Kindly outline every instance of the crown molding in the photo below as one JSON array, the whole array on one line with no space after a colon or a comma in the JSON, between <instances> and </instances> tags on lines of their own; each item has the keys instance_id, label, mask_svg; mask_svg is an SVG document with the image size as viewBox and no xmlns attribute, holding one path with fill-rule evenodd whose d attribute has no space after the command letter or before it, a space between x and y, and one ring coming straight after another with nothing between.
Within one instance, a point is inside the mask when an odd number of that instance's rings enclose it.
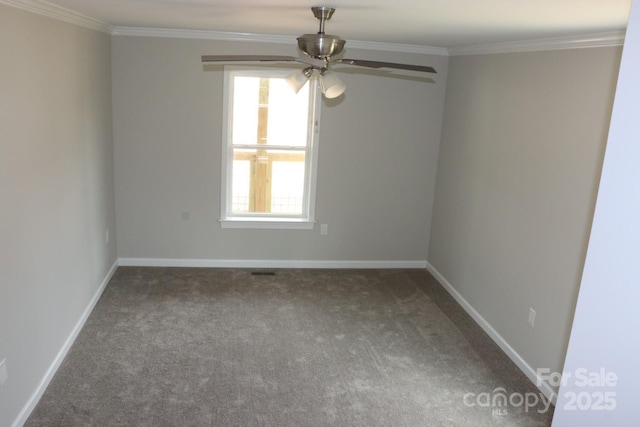
<instances>
[{"instance_id":1,"label":"crown molding","mask_svg":"<svg viewBox=\"0 0 640 427\"><path fill-rule=\"evenodd\" d=\"M548 38L524 41L495 43L465 46L454 48L449 48L447 53L452 56L490 54L528 52L583 48L606 47L623 45L625 35L624 31L609 32L567 37Z\"/></svg>"},{"instance_id":2,"label":"crown molding","mask_svg":"<svg viewBox=\"0 0 640 427\"><path fill-rule=\"evenodd\" d=\"M112 29L112 35L119 36L132 36L155 37L196 39L227 41L259 42L292 45L296 45L296 36L291 36L249 33L219 32L220 31L201 30L167 29L160 28L138 27L123 27L117 26ZM348 46L351 48L372 50L447 56L449 52L444 48L416 45L373 42L352 40L348 40Z\"/></svg>"},{"instance_id":3,"label":"crown molding","mask_svg":"<svg viewBox=\"0 0 640 427\"><path fill-rule=\"evenodd\" d=\"M43 0L0 0L0 4L3 4L58 20L73 24L93 30L99 31L110 34L112 31L112 26L96 19Z\"/></svg>"},{"instance_id":4,"label":"crown molding","mask_svg":"<svg viewBox=\"0 0 640 427\"><path fill-rule=\"evenodd\" d=\"M163 37L168 38L196 39L230 41L239 41L260 42L282 44L289 44L296 43L296 38L292 36L246 33L222 32L218 31L206 30L171 29L165 28L141 27L132 27L114 26L110 34L117 36Z\"/></svg>"},{"instance_id":5,"label":"crown molding","mask_svg":"<svg viewBox=\"0 0 640 427\"><path fill-rule=\"evenodd\" d=\"M445 48L422 45L404 44L365 41L351 40L347 41L349 47L353 48L370 50L398 52L403 53L410 53L430 55L448 56L450 52Z\"/></svg>"}]
</instances>

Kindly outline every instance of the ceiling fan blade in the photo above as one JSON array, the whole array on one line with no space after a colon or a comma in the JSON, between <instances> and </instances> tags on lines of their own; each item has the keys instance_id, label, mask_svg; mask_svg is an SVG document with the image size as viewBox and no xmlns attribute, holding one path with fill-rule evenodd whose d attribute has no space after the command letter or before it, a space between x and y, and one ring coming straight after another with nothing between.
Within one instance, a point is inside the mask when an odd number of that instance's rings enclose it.
<instances>
[{"instance_id":1,"label":"ceiling fan blade","mask_svg":"<svg viewBox=\"0 0 640 427\"><path fill-rule=\"evenodd\" d=\"M407 64L404 64L385 62L364 60L352 59L338 59L332 62L372 68L389 68L406 70L432 73L436 73L436 70L432 67Z\"/></svg>"},{"instance_id":2,"label":"ceiling fan blade","mask_svg":"<svg viewBox=\"0 0 640 427\"><path fill-rule=\"evenodd\" d=\"M296 62L308 65L317 68L322 68L326 66L325 61L319 59L308 57L279 56L277 55L202 55L202 62Z\"/></svg>"}]
</instances>

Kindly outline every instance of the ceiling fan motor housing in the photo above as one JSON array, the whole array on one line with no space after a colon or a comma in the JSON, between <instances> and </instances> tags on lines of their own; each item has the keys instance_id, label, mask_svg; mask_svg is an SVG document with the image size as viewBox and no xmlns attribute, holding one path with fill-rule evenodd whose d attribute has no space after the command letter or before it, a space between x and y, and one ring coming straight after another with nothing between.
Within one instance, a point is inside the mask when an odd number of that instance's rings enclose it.
<instances>
[{"instance_id":1,"label":"ceiling fan motor housing","mask_svg":"<svg viewBox=\"0 0 640 427\"><path fill-rule=\"evenodd\" d=\"M340 54L343 50L346 41L337 36L322 34L304 34L297 38L299 49L307 55L315 58L326 59Z\"/></svg>"}]
</instances>

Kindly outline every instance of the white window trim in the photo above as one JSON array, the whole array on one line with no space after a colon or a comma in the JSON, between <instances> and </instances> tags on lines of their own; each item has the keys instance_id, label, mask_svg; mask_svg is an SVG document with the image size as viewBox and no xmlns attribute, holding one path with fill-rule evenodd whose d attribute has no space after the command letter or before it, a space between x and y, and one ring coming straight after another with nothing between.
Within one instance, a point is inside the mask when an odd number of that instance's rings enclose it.
<instances>
[{"instance_id":1,"label":"white window trim","mask_svg":"<svg viewBox=\"0 0 640 427\"><path fill-rule=\"evenodd\" d=\"M231 75L253 75L264 70L266 75L271 77L274 73L274 69L267 69L239 67L225 67L224 78L221 171L221 208L219 221L221 228L240 229L288 229L309 230L315 227L315 208L320 122L321 103L322 99L320 88L315 75L311 77L310 82L315 90L310 91L312 113L310 116L309 131L312 135L309 139L310 146L307 152L310 158L304 173L308 175L306 192L307 197L303 202L303 206L306 206L306 212L301 215L281 215L258 213L233 214L230 210L232 196L231 191L232 171L228 166L232 163L233 152L229 130L232 126L231 122L230 91L230 81ZM283 76L290 74L293 70L281 70Z\"/></svg>"}]
</instances>

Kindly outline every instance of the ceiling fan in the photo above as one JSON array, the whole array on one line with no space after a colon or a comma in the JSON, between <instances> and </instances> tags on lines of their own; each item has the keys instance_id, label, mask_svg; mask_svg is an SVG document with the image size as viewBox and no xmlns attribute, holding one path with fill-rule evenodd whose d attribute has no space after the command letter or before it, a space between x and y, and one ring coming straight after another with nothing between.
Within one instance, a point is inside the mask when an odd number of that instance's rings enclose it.
<instances>
[{"instance_id":1,"label":"ceiling fan","mask_svg":"<svg viewBox=\"0 0 640 427\"><path fill-rule=\"evenodd\" d=\"M323 95L327 98L334 98L341 95L345 91L346 87L333 71L329 71L329 65L337 63L372 68L387 68L432 73L436 73L435 69L427 66L353 59L344 59L337 56L343 52L346 41L338 36L325 34L325 24L335 12L335 8L320 6L310 8L319 23L319 30L317 34L304 34L297 38L298 47L304 55L300 57L269 55L202 55L202 62L206 63L211 62L295 62L303 64L307 67L288 76L286 80L296 93L302 88L315 72L320 75L320 83Z\"/></svg>"}]
</instances>

